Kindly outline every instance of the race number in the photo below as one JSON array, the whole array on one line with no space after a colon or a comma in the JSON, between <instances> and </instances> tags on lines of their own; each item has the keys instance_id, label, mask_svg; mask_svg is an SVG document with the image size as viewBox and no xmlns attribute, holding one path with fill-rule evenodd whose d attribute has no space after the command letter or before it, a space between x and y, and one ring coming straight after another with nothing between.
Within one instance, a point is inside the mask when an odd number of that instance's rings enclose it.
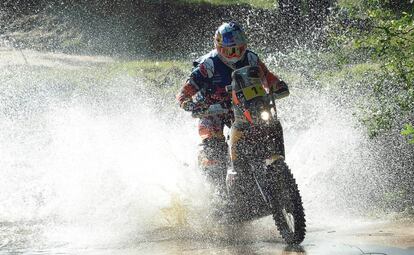
<instances>
[{"instance_id":1,"label":"race number","mask_svg":"<svg viewBox=\"0 0 414 255\"><path fill-rule=\"evenodd\" d=\"M254 98L264 96L266 93L264 89L260 83L256 83L255 85L249 86L242 89L243 94L246 100L250 100Z\"/></svg>"}]
</instances>

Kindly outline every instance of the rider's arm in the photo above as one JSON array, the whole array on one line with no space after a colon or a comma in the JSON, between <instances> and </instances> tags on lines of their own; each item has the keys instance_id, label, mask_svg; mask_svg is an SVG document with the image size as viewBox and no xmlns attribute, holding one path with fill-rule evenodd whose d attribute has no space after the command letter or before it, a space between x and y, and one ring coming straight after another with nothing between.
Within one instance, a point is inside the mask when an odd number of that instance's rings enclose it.
<instances>
[{"instance_id":1,"label":"rider's arm","mask_svg":"<svg viewBox=\"0 0 414 255\"><path fill-rule=\"evenodd\" d=\"M193 101L192 98L197 92L198 90L198 86L193 82L191 76L185 83L182 87L180 91L177 95L176 97L180 107L185 110L188 111L193 111L195 106Z\"/></svg>"},{"instance_id":2,"label":"rider's arm","mask_svg":"<svg viewBox=\"0 0 414 255\"><path fill-rule=\"evenodd\" d=\"M259 66L263 72L265 79L266 79L265 88L268 91L272 91L276 98L281 98L285 97L289 95L289 90L287 84L283 81L279 79L276 75L269 71L265 64L261 61L259 59Z\"/></svg>"},{"instance_id":3,"label":"rider's arm","mask_svg":"<svg viewBox=\"0 0 414 255\"><path fill-rule=\"evenodd\" d=\"M196 110L200 107L199 103L193 102L193 96L198 92L203 89L204 85L212 82L213 70L213 66L212 61L207 59L194 68L189 78L183 86L177 96L177 100L181 108L187 111L192 111Z\"/></svg>"}]
</instances>

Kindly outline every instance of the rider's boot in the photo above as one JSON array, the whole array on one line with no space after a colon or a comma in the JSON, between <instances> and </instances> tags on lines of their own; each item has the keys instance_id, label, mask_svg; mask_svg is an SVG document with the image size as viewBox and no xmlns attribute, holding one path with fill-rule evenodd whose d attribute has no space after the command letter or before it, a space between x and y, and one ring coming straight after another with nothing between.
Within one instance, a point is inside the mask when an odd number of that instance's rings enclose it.
<instances>
[{"instance_id":1,"label":"rider's boot","mask_svg":"<svg viewBox=\"0 0 414 255\"><path fill-rule=\"evenodd\" d=\"M199 162L199 166L203 173L206 177L207 181L213 186L214 190L213 206L220 211L224 211L225 205L227 199L226 188L226 175L227 171L228 151L227 144L224 138L212 138L204 139L200 146L199 157L198 155Z\"/></svg>"},{"instance_id":2,"label":"rider's boot","mask_svg":"<svg viewBox=\"0 0 414 255\"><path fill-rule=\"evenodd\" d=\"M200 149L198 157L199 163L200 168L207 179L214 187L220 191L225 190L225 182L227 167L228 153L227 149L227 145L224 139L220 138L207 138L209 139L204 139L200 145Z\"/></svg>"},{"instance_id":3,"label":"rider's boot","mask_svg":"<svg viewBox=\"0 0 414 255\"><path fill-rule=\"evenodd\" d=\"M245 216L246 208L248 208L250 203L248 198L250 193L255 188L250 185L255 183L250 172L251 165L250 165L248 160L241 155L245 155L245 150L250 145L246 142L244 130L239 128L233 125L230 131L230 150L231 166L232 172L229 172L227 179L227 183L228 191L230 199L230 203L235 213L241 221Z\"/></svg>"}]
</instances>

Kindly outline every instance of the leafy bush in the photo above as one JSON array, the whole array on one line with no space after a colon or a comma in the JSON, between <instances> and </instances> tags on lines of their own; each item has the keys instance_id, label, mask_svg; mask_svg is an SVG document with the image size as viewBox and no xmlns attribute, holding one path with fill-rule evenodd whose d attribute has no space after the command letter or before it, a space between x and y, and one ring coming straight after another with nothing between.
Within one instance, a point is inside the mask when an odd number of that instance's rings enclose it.
<instances>
[{"instance_id":1,"label":"leafy bush","mask_svg":"<svg viewBox=\"0 0 414 255\"><path fill-rule=\"evenodd\" d=\"M406 124L404 127L404 128L401 132L402 135L407 136L408 140L410 144L414 144L414 127L410 124Z\"/></svg>"},{"instance_id":2,"label":"leafy bush","mask_svg":"<svg viewBox=\"0 0 414 255\"><path fill-rule=\"evenodd\" d=\"M369 134L373 137L385 132L394 126L413 121L414 97L414 6L410 1L400 1L388 0L384 1L374 0L367 1L354 1L343 4L337 9L337 18L332 22L330 42L346 64L355 63L355 59L359 61L369 61L380 66L380 72L376 71L376 79L372 81L370 97L372 102L370 106L364 109L365 114L362 120L367 126Z\"/></svg>"}]
</instances>

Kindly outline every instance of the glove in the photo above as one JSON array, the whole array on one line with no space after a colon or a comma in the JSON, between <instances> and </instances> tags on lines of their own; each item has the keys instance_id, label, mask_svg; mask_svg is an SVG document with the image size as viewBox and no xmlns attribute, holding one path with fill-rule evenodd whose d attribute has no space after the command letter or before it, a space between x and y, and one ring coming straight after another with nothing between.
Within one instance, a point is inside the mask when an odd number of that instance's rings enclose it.
<instances>
[{"instance_id":1,"label":"glove","mask_svg":"<svg viewBox=\"0 0 414 255\"><path fill-rule=\"evenodd\" d=\"M188 100L188 101L183 102L181 106L185 111L187 111L191 112L195 109L196 105L193 101Z\"/></svg>"},{"instance_id":2,"label":"glove","mask_svg":"<svg viewBox=\"0 0 414 255\"><path fill-rule=\"evenodd\" d=\"M182 104L182 108L186 111L192 112L193 113L197 113L205 109L204 105L199 103L196 103L190 100L188 100Z\"/></svg>"},{"instance_id":3,"label":"glove","mask_svg":"<svg viewBox=\"0 0 414 255\"><path fill-rule=\"evenodd\" d=\"M284 81L280 80L280 81L275 87L275 91L274 89L273 93L276 99L279 99L285 97L289 95L289 91L288 86Z\"/></svg>"}]
</instances>

